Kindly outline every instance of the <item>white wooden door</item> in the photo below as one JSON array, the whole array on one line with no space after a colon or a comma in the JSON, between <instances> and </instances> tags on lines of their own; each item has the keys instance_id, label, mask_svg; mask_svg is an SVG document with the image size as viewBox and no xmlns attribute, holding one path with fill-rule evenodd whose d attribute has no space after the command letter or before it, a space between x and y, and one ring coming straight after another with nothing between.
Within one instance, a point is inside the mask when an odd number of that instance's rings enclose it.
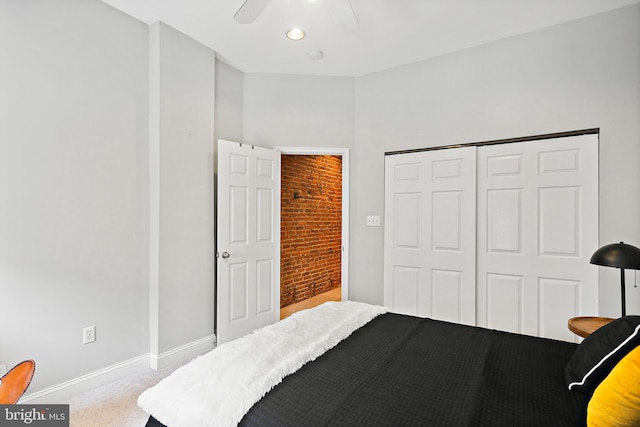
<instances>
[{"instance_id":1,"label":"white wooden door","mask_svg":"<svg viewBox=\"0 0 640 427\"><path fill-rule=\"evenodd\" d=\"M218 143L217 250L217 342L222 343L232 340L279 320L280 296L280 153L274 150L221 140Z\"/></svg>"},{"instance_id":2,"label":"white wooden door","mask_svg":"<svg viewBox=\"0 0 640 427\"><path fill-rule=\"evenodd\" d=\"M598 313L597 268L589 264L589 257L598 247L598 135L584 135L572 137L481 147L478 151L478 326L570 341L578 339L567 328L567 319L579 315L594 315Z\"/></svg>"},{"instance_id":3,"label":"white wooden door","mask_svg":"<svg viewBox=\"0 0 640 427\"><path fill-rule=\"evenodd\" d=\"M475 146L455 149L423 152L407 155L394 155L385 157L385 228L384 305L397 312L474 325L476 321L475 272L475 179L476 173Z\"/></svg>"}]
</instances>

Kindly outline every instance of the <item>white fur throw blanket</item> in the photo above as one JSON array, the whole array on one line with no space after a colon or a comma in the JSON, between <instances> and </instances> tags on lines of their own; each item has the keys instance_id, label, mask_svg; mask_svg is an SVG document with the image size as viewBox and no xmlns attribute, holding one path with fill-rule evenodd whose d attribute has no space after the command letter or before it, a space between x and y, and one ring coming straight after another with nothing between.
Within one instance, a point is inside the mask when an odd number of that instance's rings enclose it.
<instances>
[{"instance_id":1,"label":"white fur throw blanket","mask_svg":"<svg viewBox=\"0 0 640 427\"><path fill-rule=\"evenodd\" d=\"M387 308L351 301L325 303L317 307L299 312L281 321L255 331L251 334L224 344L181 367L153 387L145 391L138 399L138 406L168 427L219 426L236 426L250 408L286 376L296 371L306 363L315 359L347 337L354 331L386 311Z\"/></svg>"}]
</instances>

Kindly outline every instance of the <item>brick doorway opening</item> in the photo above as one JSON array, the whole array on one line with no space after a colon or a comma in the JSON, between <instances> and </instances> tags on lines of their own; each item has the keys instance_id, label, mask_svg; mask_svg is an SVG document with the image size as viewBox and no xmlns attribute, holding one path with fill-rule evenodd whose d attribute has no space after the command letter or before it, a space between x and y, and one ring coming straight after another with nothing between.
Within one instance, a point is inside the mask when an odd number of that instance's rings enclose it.
<instances>
[{"instance_id":1,"label":"brick doorway opening","mask_svg":"<svg viewBox=\"0 0 640 427\"><path fill-rule=\"evenodd\" d=\"M281 246L280 273L281 287L280 292L281 318L285 317L293 312L319 304L327 300L340 300L342 269L342 156L334 155L283 155L281 157Z\"/></svg>"}]
</instances>

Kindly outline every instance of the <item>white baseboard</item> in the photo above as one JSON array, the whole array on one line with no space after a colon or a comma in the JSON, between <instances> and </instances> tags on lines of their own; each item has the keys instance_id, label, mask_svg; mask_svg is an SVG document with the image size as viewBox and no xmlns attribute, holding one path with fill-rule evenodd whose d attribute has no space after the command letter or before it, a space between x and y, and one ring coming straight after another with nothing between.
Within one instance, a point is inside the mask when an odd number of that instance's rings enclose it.
<instances>
[{"instance_id":1,"label":"white baseboard","mask_svg":"<svg viewBox=\"0 0 640 427\"><path fill-rule=\"evenodd\" d=\"M192 342L168 351L160 354L150 354L149 365L155 371L174 364L188 361L215 348L216 344L216 335L211 335Z\"/></svg>"},{"instance_id":2,"label":"white baseboard","mask_svg":"<svg viewBox=\"0 0 640 427\"><path fill-rule=\"evenodd\" d=\"M158 355L152 354L145 354L62 383L24 396L20 399L19 403L46 404L67 404L71 398L80 394L90 391L103 385L123 379L131 374L151 368L157 370L170 365L187 361L216 347L216 335L211 335Z\"/></svg>"},{"instance_id":3,"label":"white baseboard","mask_svg":"<svg viewBox=\"0 0 640 427\"><path fill-rule=\"evenodd\" d=\"M20 399L19 403L46 404L66 404L73 397L114 381L118 381L128 375L149 368L149 355L145 354L71 380L24 396Z\"/></svg>"}]
</instances>

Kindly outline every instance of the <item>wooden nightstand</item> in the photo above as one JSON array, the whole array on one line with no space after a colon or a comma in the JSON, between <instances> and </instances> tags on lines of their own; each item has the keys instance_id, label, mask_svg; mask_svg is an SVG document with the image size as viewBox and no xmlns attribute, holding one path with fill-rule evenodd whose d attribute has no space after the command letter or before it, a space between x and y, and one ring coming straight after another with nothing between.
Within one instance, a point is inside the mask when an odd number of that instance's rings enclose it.
<instances>
[{"instance_id":1,"label":"wooden nightstand","mask_svg":"<svg viewBox=\"0 0 640 427\"><path fill-rule=\"evenodd\" d=\"M569 331L570 330L581 337L585 338L599 328L609 323L615 319L611 318L601 317L591 317L583 316L581 317L576 317L569 319L568 324Z\"/></svg>"}]
</instances>

